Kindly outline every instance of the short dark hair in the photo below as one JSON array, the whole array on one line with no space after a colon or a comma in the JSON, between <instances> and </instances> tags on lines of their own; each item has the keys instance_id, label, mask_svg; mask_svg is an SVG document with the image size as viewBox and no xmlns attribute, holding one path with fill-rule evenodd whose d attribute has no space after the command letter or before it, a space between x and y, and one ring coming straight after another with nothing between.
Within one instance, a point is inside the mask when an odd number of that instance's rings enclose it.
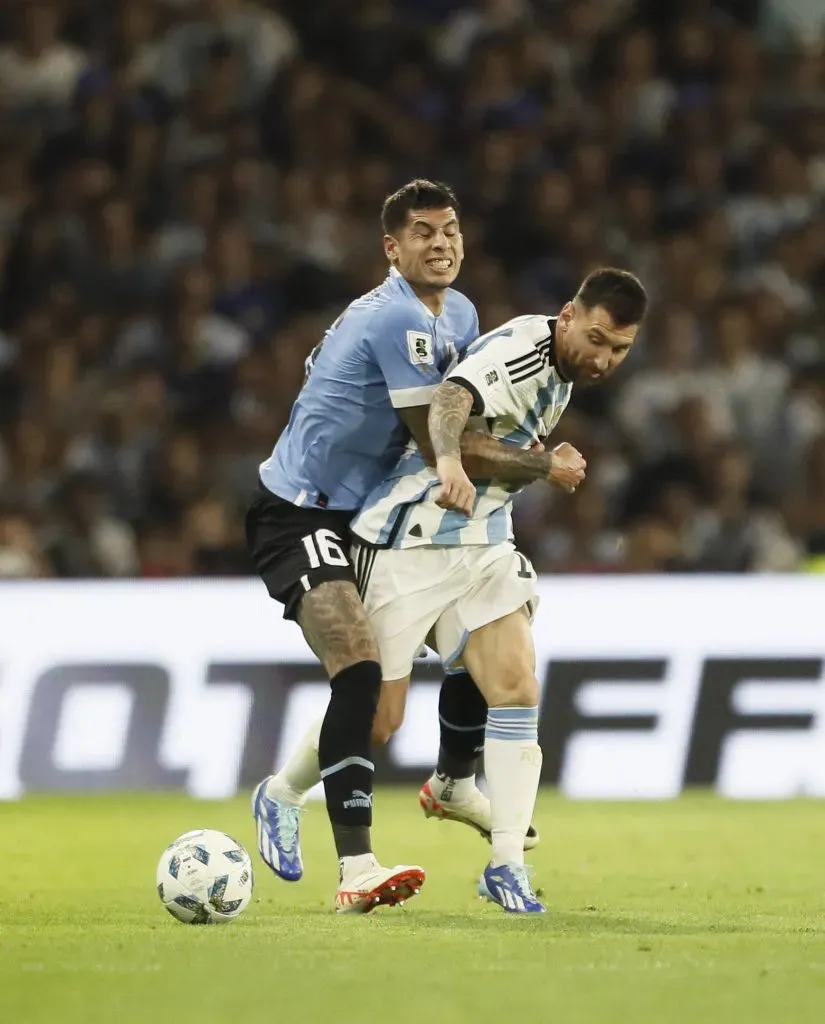
<instances>
[{"instance_id":1,"label":"short dark hair","mask_svg":"<svg viewBox=\"0 0 825 1024\"><path fill-rule=\"evenodd\" d=\"M449 185L424 179L414 179L386 198L383 204L381 218L385 234L392 234L404 226L409 211L418 210L454 208L459 214L459 205L455 193Z\"/></svg>"},{"instance_id":2,"label":"short dark hair","mask_svg":"<svg viewBox=\"0 0 825 1024\"><path fill-rule=\"evenodd\" d=\"M608 312L618 328L640 324L647 310L648 300L644 287L638 278L629 271L613 268L600 268L593 271L584 279L575 298L587 309L602 307Z\"/></svg>"}]
</instances>

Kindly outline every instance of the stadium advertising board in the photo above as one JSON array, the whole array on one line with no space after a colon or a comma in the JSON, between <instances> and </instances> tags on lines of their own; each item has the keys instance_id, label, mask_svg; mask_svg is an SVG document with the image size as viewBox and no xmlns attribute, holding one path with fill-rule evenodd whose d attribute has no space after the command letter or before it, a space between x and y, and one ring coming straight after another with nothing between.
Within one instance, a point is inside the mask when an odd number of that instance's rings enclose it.
<instances>
[{"instance_id":1,"label":"stadium advertising board","mask_svg":"<svg viewBox=\"0 0 825 1024\"><path fill-rule=\"evenodd\" d=\"M17 583L0 585L0 799L16 798L31 790L53 792L185 787L195 797L221 798L249 788L287 755L309 722L323 711L327 692L323 677L295 625L285 622L256 581L149 583ZM543 579L535 632L543 693L540 736L544 754L543 779L574 798L670 799L691 785L712 787L730 798L775 798L825 794L825 633L822 628L825 582L821 577L685 578L595 578ZM420 781L431 768L437 749L437 666L421 663L410 695L406 724L378 759L378 781Z\"/></svg>"}]
</instances>

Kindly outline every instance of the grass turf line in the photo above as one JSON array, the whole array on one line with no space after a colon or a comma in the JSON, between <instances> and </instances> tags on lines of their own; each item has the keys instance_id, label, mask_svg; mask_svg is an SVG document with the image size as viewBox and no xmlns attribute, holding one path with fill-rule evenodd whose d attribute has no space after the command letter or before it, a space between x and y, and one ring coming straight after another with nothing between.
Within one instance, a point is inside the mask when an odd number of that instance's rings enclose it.
<instances>
[{"instance_id":1,"label":"grass turf line","mask_svg":"<svg viewBox=\"0 0 825 1024\"><path fill-rule=\"evenodd\" d=\"M259 862L247 799L208 804L177 795L134 795L79 798L34 797L0 807L0 833L4 840L4 883L0 891L0 1021L18 1024L161 1024L329 1021L333 1024L544 1021L560 1024L675 1024L746 1021L750 1024L820 1024L825 1013L825 829L822 805L815 802L733 803L700 794L665 803L573 803L543 792L536 817L543 841L531 858L550 913L525 919L479 901L474 890L489 847L461 825L423 820L413 790L380 790L376 796L375 850L385 863L421 863L430 875L421 895L401 910L384 908L365 918L336 918L329 909L338 874L323 805L312 803L304 825L305 880L295 885L280 882ZM154 890L154 870L161 851L174 837L196 826L224 829L248 847L256 865L255 900L243 918L226 927L199 928L180 925L165 913Z\"/></svg>"}]
</instances>

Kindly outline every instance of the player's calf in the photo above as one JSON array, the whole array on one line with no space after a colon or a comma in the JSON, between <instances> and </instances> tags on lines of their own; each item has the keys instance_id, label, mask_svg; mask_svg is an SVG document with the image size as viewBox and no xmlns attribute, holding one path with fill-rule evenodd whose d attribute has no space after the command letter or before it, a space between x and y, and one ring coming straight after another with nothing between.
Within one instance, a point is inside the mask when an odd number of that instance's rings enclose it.
<instances>
[{"instance_id":1,"label":"player's calf","mask_svg":"<svg viewBox=\"0 0 825 1024\"><path fill-rule=\"evenodd\" d=\"M354 584L343 581L325 582L303 596L298 614L298 621L308 642L324 665L330 677L331 696L319 737L318 753L328 812L339 858L362 856L371 853L372 792L374 767L371 757L371 734L381 686L381 671L375 639Z\"/></svg>"},{"instance_id":2,"label":"player's calf","mask_svg":"<svg viewBox=\"0 0 825 1024\"><path fill-rule=\"evenodd\" d=\"M436 772L435 795L448 799L460 800L468 797L475 788L475 777L480 757L484 748L484 738L488 707L485 699L468 672L459 672L445 676L439 695L439 716L440 742Z\"/></svg>"},{"instance_id":3,"label":"player's calf","mask_svg":"<svg viewBox=\"0 0 825 1024\"><path fill-rule=\"evenodd\" d=\"M382 682L380 695L376 712L373 723L372 740L375 745L385 746L403 723L410 680L409 675L401 679Z\"/></svg>"},{"instance_id":4,"label":"player's calf","mask_svg":"<svg viewBox=\"0 0 825 1024\"><path fill-rule=\"evenodd\" d=\"M419 803L426 817L461 823L473 828L488 842L492 842L492 823L490 801L477 787L476 776L480 755L484 749L488 704L468 672L456 672L445 676L439 696L440 747L436 770L419 791ZM539 842L538 832L531 824L524 839L525 851L534 848Z\"/></svg>"},{"instance_id":5,"label":"player's calf","mask_svg":"<svg viewBox=\"0 0 825 1024\"><path fill-rule=\"evenodd\" d=\"M485 770L490 795L492 826L492 864L519 867L524 865L524 844L534 808L540 777L542 757L538 742L538 707L539 687L534 675L534 658L532 637L527 616L520 610L484 626L470 634L463 655L463 661L490 705L485 730Z\"/></svg>"}]
</instances>

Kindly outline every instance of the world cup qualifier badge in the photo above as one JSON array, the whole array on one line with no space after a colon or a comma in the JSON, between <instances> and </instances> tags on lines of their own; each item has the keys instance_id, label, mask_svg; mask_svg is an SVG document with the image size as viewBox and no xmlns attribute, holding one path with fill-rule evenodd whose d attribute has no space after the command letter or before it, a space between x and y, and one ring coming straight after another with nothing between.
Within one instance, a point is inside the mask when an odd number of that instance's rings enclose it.
<instances>
[{"instance_id":1,"label":"world cup qualifier badge","mask_svg":"<svg viewBox=\"0 0 825 1024\"><path fill-rule=\"evenodd\" d=\"M432 365L434 362L433 347L433 339L431 335L424 332L412 331L408 331L406 335L410 361L414 364L419 365Z\"/></svg>"},{"instance_id":2,"label":"world cup qualifier badge","mask_svg":"<svg viewBox=\"0 0 825 1024\"><path fill-rule=\"evenodd\" d=\"M488 390L496 390L500 387L502 382L500 374L497 368L493 366L487 366L483 372L483 376L484 382Z\"/></svg>"}]
</instances>

